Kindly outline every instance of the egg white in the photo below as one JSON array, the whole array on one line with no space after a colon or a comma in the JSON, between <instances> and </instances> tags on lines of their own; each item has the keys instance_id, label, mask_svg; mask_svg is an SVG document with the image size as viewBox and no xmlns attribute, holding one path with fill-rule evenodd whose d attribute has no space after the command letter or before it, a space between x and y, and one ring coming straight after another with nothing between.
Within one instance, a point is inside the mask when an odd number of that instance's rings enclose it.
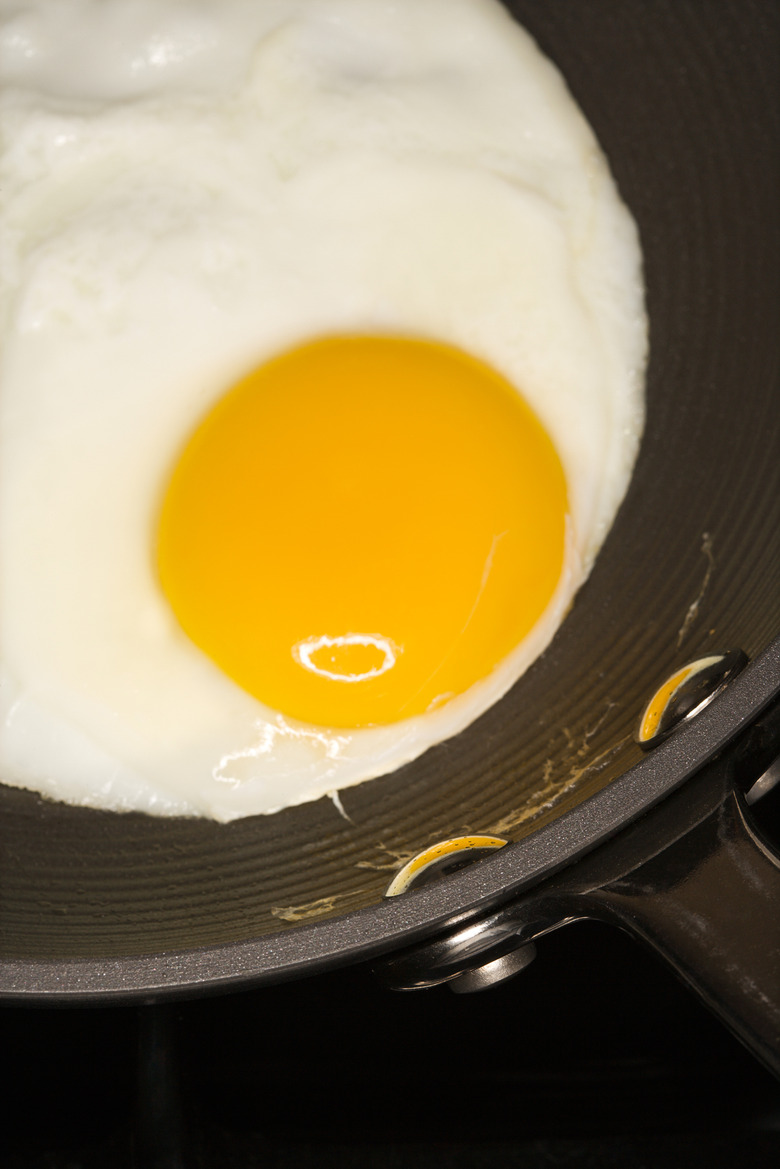
<instances>
[{"instance_id":1,"label":"egg white","mask_svg":"<svg viewBox=\"0 0 780 1169\"><path fill-rule=\"evenodd\" d=\"M0 1L0 186L3 202L0 242L0 769L3 781L89 806L229 818L277 810L391 771L464 727L500 697L548 644L590 567L625 492L640 439L646 332L638 239L595 140L556 70L494 0L278 0L260 5L249 0L58 0ZM552 435L567 473L571 509L566 564L556 595L535 630L491 676L441 708L391 726L338 732L299 724L251 699L195 648L177 626L155 577L154 532L162 491L176 455L199 418L243 374L282 349L321 335L360 331L419 336L449 342L489 362L521 389Z\"/></svg>"}]
</instances>

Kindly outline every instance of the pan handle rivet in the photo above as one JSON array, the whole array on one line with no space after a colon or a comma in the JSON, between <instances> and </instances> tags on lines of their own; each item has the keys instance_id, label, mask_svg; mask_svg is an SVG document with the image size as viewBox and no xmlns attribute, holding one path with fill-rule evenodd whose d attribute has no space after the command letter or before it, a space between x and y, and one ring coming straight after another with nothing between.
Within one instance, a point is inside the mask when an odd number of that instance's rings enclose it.
<instances>
[{"instance_id":1,"label":"pan handle rivet","mask_svg":"<svg viewBox=\"0 0 780 1169\"><path fill-rule=\"evenodd\" d=\"M736 649L723 653L711 654L688 663L673 672L655 692L643 711L636 734L636 740L643 749L651 749L667 738L681 725L694 719L713 699L719 695L749 661L743 650Z\"/></svg>"},{"instance_id":2,"label":"pan handle rivet","mask_svg":"<svg viewBox=\"0 0 780 1169\"><path fill-rule=\"evenodd\" d=\"M449 839L430 846L417 854L400 869L386 890L385 897L394 897L420 887L439 877L452 874L503 847L508 843L506 839L488 835L475 834Z\"/></svg>"},{"instance_id":3,"label":"pan handle rivet","mask_svg":"<svg viewBox=\"0 0 780 1169\"><path fill-rule=\"evenodd\" d=\"M465 971L449 981L448 985L454 993L473 993L490 988L513 977L528 966L535 959L537 951L534 943L528 942L516 949L487 962L482 966Z\"/></svg>"}]
</instances>

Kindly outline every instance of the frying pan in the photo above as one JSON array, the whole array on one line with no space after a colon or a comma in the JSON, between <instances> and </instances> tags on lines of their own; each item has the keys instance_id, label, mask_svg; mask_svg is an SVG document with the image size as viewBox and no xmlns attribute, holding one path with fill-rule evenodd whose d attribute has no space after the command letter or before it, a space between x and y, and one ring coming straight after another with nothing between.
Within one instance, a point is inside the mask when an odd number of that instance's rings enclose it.
<instances>
[{"instance_id":1,"label":"frying pan","mask_svg":"<svg viewBox=\"0 0 780 1169\"><path fill-rule=\"evenodd\" d=\"M398 984L426 984L421 972L447 934L484 919L504 922L501 947L586 912L616 920L656 944L768 1063L778 1039L777 1009L757 1004L747 982L772 978L768 964L780 947L767 899L775 896L776 862L750 829L744 803L731 789L749 784L780 749L774 713L780 684L780 495L778 446L780 214L780 105L774 71L780 45L780 11L771 0L578 0L516 0L508 6L559 66L600 140L643 239L651 336L646 434L630 490L590 578L549 650L500 702L464 732L393 774L341 793L342 811L332 799L228 824L109 813L58 805L29 792L0 786L0 991L31 1002L84 1002L227 989L404 950L385 965ZM637 719L652 691L677 667L705 653L736 648L750 658L747 668L694 720L646 756L633 741ZM382 897L400 863L436 841L477 832L497 834L513 842L488 859L392 901ZM681 925L679 890L699 899Z\"/></svg>"}]
</instances>

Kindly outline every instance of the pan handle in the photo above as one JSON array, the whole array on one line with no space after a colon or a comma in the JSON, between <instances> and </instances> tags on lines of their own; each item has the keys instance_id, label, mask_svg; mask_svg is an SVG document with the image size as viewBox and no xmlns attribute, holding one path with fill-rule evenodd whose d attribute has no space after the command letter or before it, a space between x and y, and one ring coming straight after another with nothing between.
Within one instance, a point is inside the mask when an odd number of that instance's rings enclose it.
<instances>
[{"instance_id":1,"label":"pan handle","mask_svg":"<svg viewBox=\"0 0 780 1169\"><path fill-rule=\"evenodd\" d=\"M580 897L588 906L590 916L619 925L651 946L770 1070L780 1076L780 861L752 823L745 797L735 788L733 770L725 761L710 766L698 780L699 816L692 812L688 790L688 827L665 838L672 841L636 867L595 887L580 890ZM655 830L671 827L678 812L673 796L636 826L638 837L655 823ZM702 802L712 805L702 816Z\"/></svg>"},{"instance_id":2,"label":"pan handle","mask_svg":"<svg viewBox=\"0 0 780 1169\"><path fill-rule=\"evenodd\" d=\"M768 710L724 754L698 772L646 814L560 872L485 916L466 919L458 928L382 960L376 972L393 989L412 990L447 982L457 991L479 990L513 976L533 959L533 940L572 921L590 918L617 925L651 946L770 1070L780 1077L780 860L754 824L742 788L749 785L753 794L777 775L778 761L766 771L780 749L780 701Z\"/></svg>"}]
</instances>

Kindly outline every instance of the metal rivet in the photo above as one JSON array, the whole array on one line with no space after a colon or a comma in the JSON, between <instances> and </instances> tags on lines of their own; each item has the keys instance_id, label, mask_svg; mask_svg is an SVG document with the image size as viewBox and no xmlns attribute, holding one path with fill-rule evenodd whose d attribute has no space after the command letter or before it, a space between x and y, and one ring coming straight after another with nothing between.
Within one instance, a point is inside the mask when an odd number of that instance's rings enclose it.
<instances>
[{"instance_id":1,"label":"metal rivet","mask_svg":"<svg viewBox=\"0 0 780 1169\"><path fill-rule=\"evenodd\" d=\"M723 653L712 654L689 663L674 672L655 692L643 712L636 735L636 740L643 749L651 749L671 735L681 724L692 720L710 703L747 664L748 659L744 652L738 649Z\"/></svg>"},{"instance_id":2,"label":"metal rivet","mask_svg":"<svg viewBox=\"0 0 780 1169\"><path fill-rule=\"evenodd\" d=\"M477 834L451 839L437 843L419 853L403 866L388 887L385 897L393 897L420 887L435 879L455 872L505 846L509 842L502 838Z\"/></svg>"},{"instance_id":3,"label":"metal rivet","mask_svg":"<svg viewBox=\"0 0 780 1169\"><path fill-rule=\"evenodd\" d=\"M492 960L477 968L465 971L449 981L449 988L456 993L473 993L487 989L513 977L528 966L536 957L536 946L532 943L526 943L517 949Z\"/></svg>"},{"instance_id":4,"label":"metal rivet","mask_svg":"<svg viewBox=\"0 0 780 1169\"><path fill-rule=\"evenodd\" d=\"M780 782L780 757L778 757L751 786L745 794L745 800L747 804L751 805L757 802L774 789Z\"/></svg>"}]
</instances>

